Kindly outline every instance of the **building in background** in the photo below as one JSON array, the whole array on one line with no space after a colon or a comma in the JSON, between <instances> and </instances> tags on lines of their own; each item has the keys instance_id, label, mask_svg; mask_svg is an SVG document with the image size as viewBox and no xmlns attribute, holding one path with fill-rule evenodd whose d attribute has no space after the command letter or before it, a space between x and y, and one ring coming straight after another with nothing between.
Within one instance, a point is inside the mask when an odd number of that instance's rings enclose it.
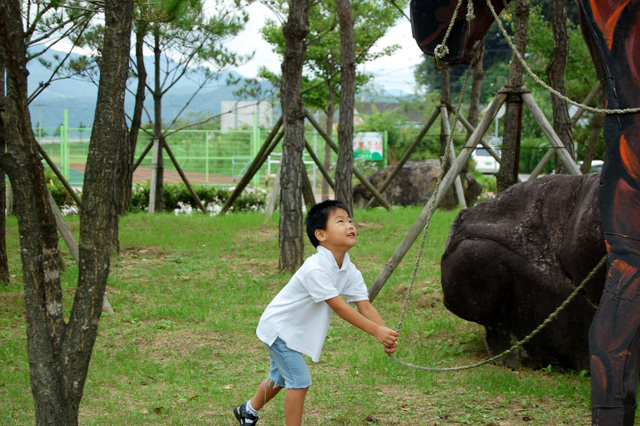
<instances>
[{"instance_id":1,"label":"building in background","mask_svg":"<svg viewBox=\"0 0 640 426\"><path fill-rule=\"evenodd\" d=\"M221 101L221 130L224 132L245 127L253 128L254 122L254 115L257 122L257 126L269 129L273 126L273 108L272 104L266 101L261 102L249 101Z\"/></svg>"}]
</instances>

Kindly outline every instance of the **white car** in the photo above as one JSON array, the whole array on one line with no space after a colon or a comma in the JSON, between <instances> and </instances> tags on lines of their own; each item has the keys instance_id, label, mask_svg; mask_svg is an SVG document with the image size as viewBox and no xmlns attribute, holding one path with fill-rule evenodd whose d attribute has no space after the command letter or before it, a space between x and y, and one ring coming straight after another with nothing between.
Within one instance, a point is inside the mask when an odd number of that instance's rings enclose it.
<instances>
[{"instance_id":1,"label":"white car","mask_svg":"<svg viewBox=\"0 0 640 426\"><path fill-rule=\"evenodd\" d=\"M474 150L471 155L476 164L475 170L484 174L494 174L498 172L500 165L492 155L484 148L479 147ZM493 148L494 151L499 155L500 155L499 149Z\"/></svg>"}]
</instances>

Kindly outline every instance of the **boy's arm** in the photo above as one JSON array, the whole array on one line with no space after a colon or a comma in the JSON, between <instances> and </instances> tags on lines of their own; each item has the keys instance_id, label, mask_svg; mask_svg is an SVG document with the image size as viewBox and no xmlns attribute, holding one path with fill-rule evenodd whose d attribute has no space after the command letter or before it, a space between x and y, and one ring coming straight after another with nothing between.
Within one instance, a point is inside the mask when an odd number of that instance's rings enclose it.
<instances>
[{"instance_id":1,"label":"boy's arm","mask_svg":"<svg viewBox=\"0 0 640 426\"><path fill-rule=\"evenodd\" d=\"M373 306L369 303L371 309L364 308L369 317L360 312L360 307L356 301L359 311L357 311L346 304L339 295L325 301L336 314L351 324L376 337L385 347L385 352L389 353L396 352L398 333L384 326L382 319Z\"/></svg>"},{"instance_id":2,"label":"boy's arm","mask_svg":"<svg viewBox=\"0 0 640 426\"><path fill-rule=\"evenodd\" d=\"M380 325L385 326L385 324L381 316L369 300L365 300L361 301L355 302L356 307L361 314L370 320Z\"/></svg>"}]
</instances>

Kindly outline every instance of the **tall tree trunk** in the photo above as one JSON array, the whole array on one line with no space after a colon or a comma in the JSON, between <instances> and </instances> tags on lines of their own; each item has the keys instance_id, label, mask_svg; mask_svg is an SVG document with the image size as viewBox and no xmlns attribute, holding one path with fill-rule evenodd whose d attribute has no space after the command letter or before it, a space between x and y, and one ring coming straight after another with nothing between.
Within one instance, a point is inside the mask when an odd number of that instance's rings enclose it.
<instances>
[{"instance_id":1,"label":"tall tree trunk","mask_svg":"<svg viewBox=\"0 0 640 426\"><path fill-rule=\"evenodd\" d=\"M341 89L340 112L338 129L339 151L335 176L336 198L342 201L353 215L353 206L352 179L354 154L353 149L353 119L355 104L355 64L354 41L354 26L350 0L336 0L338 17L340 24L341 54Z\"/></svg>"},{"instance_id":2,"label":"tall tree trunk","mask_svg":"<svg viewBox=\"0 0 640 426\"><path fill-rule=\"evenodd\" d=\"M7 68L7 131L8 153L0 155L0 166L7 172L14 188L20 235L28 351L32 392L35 404L36 424L77 424L79 407L98 326L109 267L109 239L113 232L113 171L117 146L111 142L111 132L119 128L124 112L124 94L128 69L132 0L106 0L104 49L102 53L100 85L86 171L80 223L80 246L79 279L69 323L65 324L63 316L57 227L47 197L47 189L28 110L26 52L19 0L0 1L0 51Z\"/></svg>"},{"instance_id":3,"label":"tall tree trunk","mask_svg":"<svg viewBox=\"0 0 640 426\"><path fill-rule=\"evenodd\" d=\"M162 141L162 98L161 71L160 67L161 61L160 38L158 23L154 23L154 88L153 92L154 108L154 137ZM149 190L155 191L155 201L154 212L161 212L164 210L163 189L163 173L164 169L163 162L163 142L159 146L159 152L157 164L156 187Z\"/></svg>"},{"instance_id":4,"label":"tall tree trunk","mask_svg":"<svg viewBox=\"0 0 640 426\"><path fill-rule=\"evenodd\" d=\"M605 119L605 114L601 113L596 113L593 117L591 125L592 125L589 140L580 170L582 174L586 174L590 172L591 168L591 165L598 147L598 143L602 135ZM602 91L598 97L597 109L606 109L606 86L603 86Z\"/></svg>"},{"instance_id":5,"label":"tall tree trunk","mask_svg":"<svg viewBox=\"0 0 640 426\"><path fill-rule=\"evenodd\" d=\"M474 127L478 124L480 111L480 100L482 92L482 86L484 78L486 74L483 67L484 51L484 47L482 47L477 59L477 61L473 66L472 85L470 91L470 103L467 120ZM467 140L472 135L470 131L467 136Z\"/></svg>"},{"instance_id":6,"label":"tall tree trunk","mask_svg":"<svg viewBox=\"0 0 640 426\"><path fill-rule=\"evenodd\" d=\"M6 246L6 222L7 200L7 186L5 180L6 175L4 171L0 166L0 281L9 286L10 278ZM6 153L6 138L4 120L4 112L6 108L6 104L5 89L6 85L5 76L5 68L0 54L0 156Z\"/></svg>"},{"instance_id":7,"label":"tall tree trunk","mask_svg":"<svg viewBox=\"0 0 640 426\"><path fill-rule=\"evenodd\" d=\"M135 99L135 104L128 136L127 135L125 148L126 154L122 156L117 166L116 175L116 183L123 181L116 193L118 214L123 215L129 211L131 197L133 176L133 165L135 161L135 152L137 144L138 135L140 130L145 97L146 82L147 76L143 53L144 39L147 34L148 28L148 23L142 21L138 21L136 27L136 42L135 46L136 56L137 80L138 81Z\"/></svg>"},{"instance_id":8,"label":"tall tree trunk","mask_svg":"<svg viewBox=\"0 0 640 426\"><path fill-rule=\"evenodd\" d=\"M480 111L480 101L482 90L482 86L483 80L486 74L483 67L484 51L484 47L481 47L475 63L473 66L472 85L470 91L470 104L467 119L470 124L474 127L478 124ZM468 169L468 161L463 170L466 173ZM467 141L470 137L473 132L467 132Z\"/></svg>"},{"instance_id":9,"label":"tall tree trunk","mask_svg":"<svg viewBox=\"0 0 640 426\"><path fill-rule=\"evenodd\" d=\"M565 0L550 0L550 17L554 40L554 47L552 59L546 70L550 82L550 86L562 94L565 94L565 80L564 76L569 53L569 39L567 29L567 5ZM556 133L572 157L574 157L574 151L571 121L568 111L566 102L552 93L551 97L553 116L553 126ZM566 171L561 161L557 158L556 173L563 173Z\"/></svg>"},{"instance_id":10,"label":"tall tree trunk","mask_svg":"<svg viewBox=\"0 0 640 426\"><path fill-rule=\"evenodd\" d=\"M302 265L303 259L303 224L301 177L302 169L302 152L304 148L304 111L301 94L302 69L306 51L306 39L309 29L307 0L290 0L288 20L283 27L283 32L285 39L285 53L282 67L281 100L285 128L284 133L282 160L279 236L280 252L280 268L287 272L292 273Z\"/></svg>"},{"instance_id":11,"label":"tall tree trunk","mask_svg":"<svg viewBox=\"0 0 640 426\"><path fill-rule=\"evenodd\" d=\"M497 191L501 192L518 182L518 175L522 121L522 101L518 92L521 88L523 83L523 66L514 53L511 62L508 89L516 91L508 95L505 114L502 150L500 169L497 174ZM515 28L514 43L518 52L524 57L526 47L528 28L529 6L528 0L515 0Z\"/></svg>"},{"instance_id":12,"label":"tall tree trunk","mask_svg":"<svg viewBox=\"0 0 640 426\"><path fill-rule=\"evenodd\" d=\"M328 136L332 138L333 128L333 121L335 110L335 87L332 80L330 80L328 86L328 106L326 112L326 124L325 128ZM332 160L331 162L332 151L331 147L325 143L324 158L324 164L325 170L329 171L331 168ZM330 186L326 179L323 178L322 183L322 201L329 199Z\"/></svg>"},{"instance_id":13,"label":"tall tree trunk","mask_svg":"<svg viewBox=\"0 0 640 426\"><path fill-rule=\"evenodd\" d=\"M451 104L450 74L450 68L444 68L441 72L441 93L440 95L441 103L447 104ZM440 134L440 155L441 159L444 155L447 144L447 137L442 131Z\"/></svg>"}]
</instances>

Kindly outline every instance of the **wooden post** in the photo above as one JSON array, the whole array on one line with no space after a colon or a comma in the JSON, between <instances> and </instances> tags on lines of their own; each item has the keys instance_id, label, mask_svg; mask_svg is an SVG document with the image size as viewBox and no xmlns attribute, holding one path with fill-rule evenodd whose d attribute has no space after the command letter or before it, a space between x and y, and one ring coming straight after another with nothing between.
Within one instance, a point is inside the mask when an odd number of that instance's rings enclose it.
<instances>
[{"instance_id":1,"label":"wooden post","mask_svg":"<svg viewBox=\"0 0 640 426\"><path fill-rule=\"evenodd\" d=\"M276 175L273 186L272 193L271 193L266 207L265 214L265 222L273 215L278 196L280 189L280 182L281 168L279 165Z\"/></svg>"},{"instance_id":2,"label":"wooden post","mask_svg":"<svg viewBox=\"0 0 640 426\"><path fill-rule=\"evenodd\" d=\"M531 181L537 178L551 158L555 152L555 148L550 148L545 154L543 158L541 160L536 166L530 175L527 181Z\"/></svg>"},{"instance_id":3,"label":"wooden post","mask_svg":"<svg viewBox=\"0 0 640 426\"><path fill-rule=\"evenodd\" d=\"M48 189L47 190L47 198L55 218L56 226L76 263L79 264L79 250L78 245L70 229L66 223L62 214ZM103 298L103 305L102 307L103 311L113 314L115 313L107 298L106 293Z\"/></svg>"},{"instance_id":4,"label":"wooden post","mask_svg":"<svg viewBox=\"0 0 640 426\"><path fill-rule=\"evenodd\" d=\"M161 151L160 148L160 141L158 138L154 138L153 141L152 166L152 170L150 182L149 204L148 213L155 213L156 197L157 168L158 166L158 157Z\"/></svg>"},{"instance_id":5,"label":"wooden post","mask_svg":"<svg viewBox=\"0 0 640 426\"><path fill-rule=\"evenodd\" d=\"M307 150L310 155L323 176L328 185L335 191L335 185L330 175L321 162L319 158L314 151L306 139L305 140L305 146Z\"/></svg>"},{"instance_id":6,"label":"wooden post","mask_svg":"<svg viewBox=\"0 0 640 426\"><path fill-rule=\"evenodd\" d=\"M444 104L440 106L441 114L441 119L442 131L446 137L447 143L449 143L449 158L448 160L452 163L456 161L455 151L452 139L450 139L451 133L450 125L448 116L448 112L446 107ZM459 173L455 178L454 184L459 204L461 208L466 209L467 207L461 180ZM444 167L448 159L443 159L441 167Z\"/></svg>"},{"instance_id":7,"label":"wooden post","mask_svg":"<svg viewBox=\"0 0 640 426\"><path fill-rule=\"evenodd\" d=\"M369 181L358 169L354 167L353 172L359 180L366 187L373 195L387 210L391 210L391 206L389 204ZM312 124L316 129L320 135L324 138L326 143L331 147L334 152L338 153L338 148L335 144L322 128L312 115L305 109L305 114L307 118Z\"/></svg>"},{"instance_id":8,"label":"wooden post","mask_svg":"<svg viewBox=\"0 0 640 426\"><path fill-rule=\"evenodd\" d=\"M164 141L164 146L170 158L179 174L197 205L203 213L206 213L206 209L199 198L197 194L189 182L186 176L179 165L176 159L168 145L165 139Z\"/></svg>"},{"instance_id":9,"label":"wooden post","mask_svg":"<svg viewBox=\"0 0 640 426\"><path fill-rule=\"evenodd\" d=\"M493 149L489 144L485 142L482 137L479 142L489 153L499 164L500 162L500 156ZM474 133L475 129L463 115L459 115L459 119L460 121L470 133ZM450 105L447 107L450 112L454 110Z\"/></svg>"},{"instance_id":10,"label":"wooden post","mask_svg":"<svg viewBox=\"0 0 640 426\"><path fill-rule=\"evenodd\" d=\"M284 135L284 132L277 133L283 122L283 117L281 116L268 136L263 145L246 172L227 201L225 203L219 214L223 214L227 212L257 172L269 155L277 145Z\"/></svg>"},{"instance_id":11,"label":"wooden post","mask_svg":"<svg viewBox=\"0 0 640 426\"><path fill-rule=\"evenodd\" d=\"M147 154L151 149L153 147L154 141L153 139L146 147L145 149L138 159L134 164L132 169L132 173L134 172L144 159Z\"/></svg>"},{"instance_id":12,"label":"wooden post","mask_svg":"<svg viewBox=\"0 0 640 426\"><path fill-rule=\"evenodd\" d=\"M383 182L378 190L382 195L386 189L395 178L415 150L437 118L440 113L440 109L436 109L431 116L414 141L397 164L392 172ZM368 202L365 207L368 208L375 206L376 199L372 197Z\"/></svg>"},{"instance_id":13,"label":"wooden post","mask_svg":"<svg viewBox=\"0 0 640 426\"><path fill-rule=\"evenodd\" d=\"M581 173L573 158L554 131L553 128L546 118L533 97L530 92L523 92L521 95L523 101L530 111L532 115L541 128L543 132L552 145L556 150L558 157L571 175L581 175Z\"/></svg>"},{"instance_id":14,"label":"wooden post","mask_svg":"<svg viewBox=\"0 0 640 426\"><path fill-rule=\"evenodd\" d=\"M460 173L479 141L487 130L492 122L500 107L506 98L506 94L500 92L490 105L487 112L465 144L457 159L448 171L440 185L437 197L432 196L426 204L419 216L407 233L402 241L369 288L369 298L372 302L379 292L408 251L419 234L423 230L430 219L430 211L434 202L436 207L453 181L453 177Z\"/></svg>"},{"instance_id":15,"label":"wooden post","mask_svg":"<svg viewBox=\"0 0 640 426\"><path fill-rule=\"evenodd\" d=\"M38 149L40 154L45 160L54 173L58 178L65 188L69 193L76 203L79 211L81 207L81 202L80 198L77 194L73 189L69 183L60 172L55 164L44 150L38 142L36 145Z\"/></svg>"}]
</instances>

